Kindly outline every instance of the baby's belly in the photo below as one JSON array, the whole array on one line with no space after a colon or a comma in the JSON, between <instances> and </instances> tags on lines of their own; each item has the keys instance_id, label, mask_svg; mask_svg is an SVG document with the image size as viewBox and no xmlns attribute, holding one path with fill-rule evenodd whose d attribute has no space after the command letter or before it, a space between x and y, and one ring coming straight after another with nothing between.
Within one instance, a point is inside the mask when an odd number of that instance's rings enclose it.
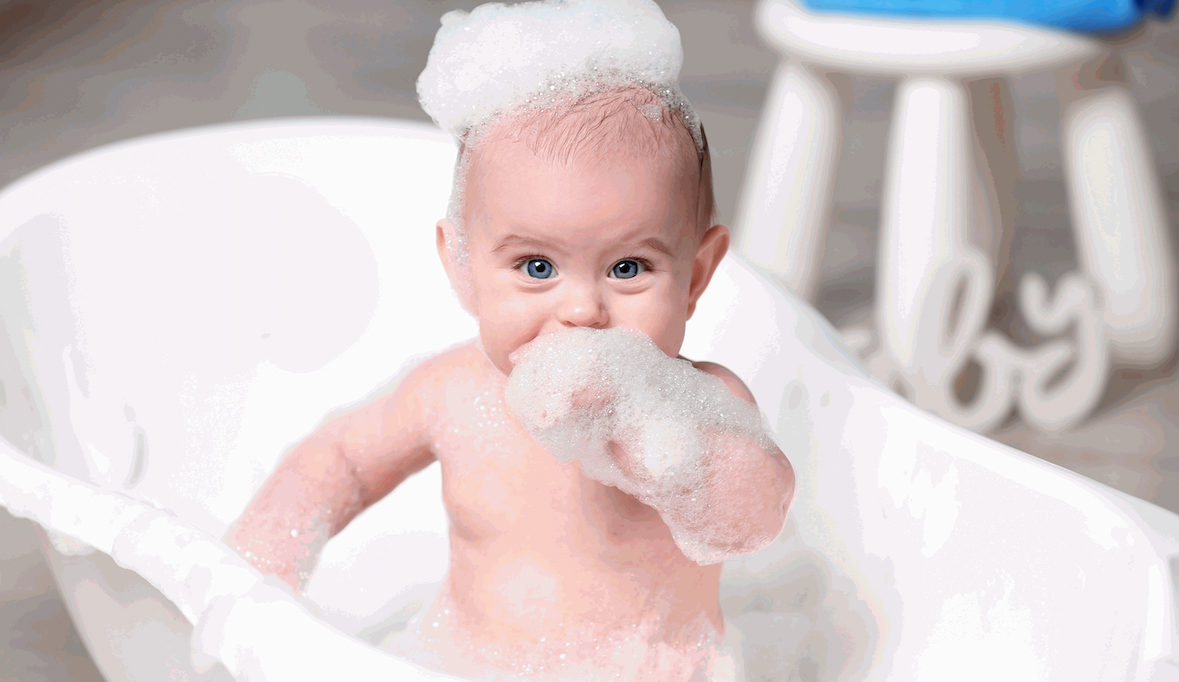
<instances>
[{"instance_id":1,"label":"baby's belly","mask_svg":"<svg viewBox=\"0 0 1179 682\"><path fill-rule=\"evenodd\" d=\"M512 642L501 636L486 638L482 624L472 623L449 589L443 588L428 609L413 619L406 630L386 640L382 646L411 661L456 676L493 682L524 679L540 682L594 681L616 679L649 682L696 682L700 680L731 680L732 651L725 648L723 627L714 626L711 619L700 613L687 621L677 624L678 635L673 641L665 638L666 615L654 612L628 626L605 627L573 618L557 625L561 634L535 635Z\"/></svg>"},{"instance_id":2,"label":"baby's belly","mask_svg":"<svg viewBox=\"0 0 1179 682\"><path fill-rule=\"evenodd\" d=\"M646 619L652 611L664 614L659 636L675 637L678 625L702 614L719 619L718 590L720 566L701 567L684 560L671 548L618 545L605 551L600 546L570 538L550 542L548 547L527 547L503 537L503 542L471 544L454 539L448 583L461 613L469 619L471 628L486 630L479 635L483 639L513 641L551 634L561 635L566 628L582 625L611 629L628 626Z\"/></svg>"},{"instance_id":3,"label":"baby's belly","mask_svg":"<svg viewBox=\"0 0 1179 682\"><path fill-rule=\"evenodd\" d=\"M618 675L619 679L686 680L713 663L723 627L716 595L720 567L668 567L635 560L620 569L599 557L583 554L575 547L552 553L523 552L505 542L503 549L454 540L450 571L436 599L392 647L401 655L452 674L482 677L496 670L506 679L518 675L572 679L601 679Z\"/></svg>"}]
</instances>

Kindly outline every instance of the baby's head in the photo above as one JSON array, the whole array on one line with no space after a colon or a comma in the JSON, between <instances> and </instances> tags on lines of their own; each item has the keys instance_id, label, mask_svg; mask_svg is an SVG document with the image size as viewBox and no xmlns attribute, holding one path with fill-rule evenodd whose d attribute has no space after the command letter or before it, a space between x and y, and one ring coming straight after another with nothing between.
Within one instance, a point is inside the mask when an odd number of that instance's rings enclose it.
<instances>
[{"instance_id":1,"label":"baby's head","mask_svg":"<svg viewBox=\"0 0 1179 682\"><path fill-rule=\"evenodd\" d=\"M548 75L548 86L485 109L464 119L460 100L430 102L423 88L430 66L419 83L424 105L438 121L437 111L451 104L451 128L461 146L451 210L437 226L438 251L463 305L478 318L483 349L505 375L511 371L510 353L534 338L570 327L625 327L645 332L668 356L678 354L686 322L729 244L728 228L713 224L714 205L709 155L702 129L673 81L678 71L678 34L650 1L584 0L578 2L537 4L542 13L557 9L557 21L565 20L572 5L574 25L562 27L562 36L591 34L583 40L593 44L595 27L616 40L621 31L646 21L644 40L653 27L671 34L674 60L632 40L622 49L639 50L645 72L603 63L614 54L598 52ZM493 23L475 28L495 36L513 32ZM447 31L465 30L445 20L431 62ZM669 60L671 82L652 82L648 74L666 75ZM471 55L470 45L460 45L459 53ZM549 50L555 60L567 57Z\"/></svg>"}]
</instances>

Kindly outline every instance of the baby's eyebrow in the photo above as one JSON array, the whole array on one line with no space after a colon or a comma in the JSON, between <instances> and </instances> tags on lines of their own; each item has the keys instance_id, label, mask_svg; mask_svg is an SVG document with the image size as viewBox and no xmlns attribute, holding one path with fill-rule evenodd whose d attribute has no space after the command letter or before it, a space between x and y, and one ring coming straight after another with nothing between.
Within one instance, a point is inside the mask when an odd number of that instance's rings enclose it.
<instances>
[{"instance_id":1,"label":"baby's eyebrow","mask_svg":"<svg viewBox=\"0 0 1179 682\"><path fill-rule=\"evenodd\" d=\"M670 247L656 237L649 237L640 243L656 251L660 252L669 257L675 257Z\"/></svg>"},{"instance_id":2,"label":"baby's eyebrow","mask_svg":"<svg viewBox=\"0 0 1179 682\"><path fill-rule=\"evenodd\" d=\"M513 234L504 237L492 248L492 253L498 253L510 248L522 246L529 246L539 249L551 249L552 245L537 239ZM639 245L645 246L670 257L675 257L672 249L664 242L656 237L649 237L639 242Z\"/></svg>"},{"instance_id":3,"label":"baby's eyebrow","mask_svg":"<svg viewBox=\"0 0 1179 682\"><path fill-rule=\"evenodd\" d=\"M498 253L507 249L520 246L532 246L538 248L545 248L550 246L543 241L532 238L512 234L507 236L500 240L492 250L492 253Z\"/></svg>"}]
</instances>

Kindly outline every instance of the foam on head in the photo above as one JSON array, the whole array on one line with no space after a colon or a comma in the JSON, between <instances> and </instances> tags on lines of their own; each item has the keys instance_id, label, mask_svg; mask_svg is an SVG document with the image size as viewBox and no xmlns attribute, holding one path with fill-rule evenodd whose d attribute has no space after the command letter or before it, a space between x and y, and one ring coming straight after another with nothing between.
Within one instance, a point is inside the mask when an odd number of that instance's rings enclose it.
<instances>
[{"instance_id":1,"label":"foam on head","mask_svg":"<svg viewBox=\"0 0 1179 682\"><path fill-rule=\"evenodd\" d=\"M544 0L510 5L495 3L483 5L470 12L452 11L444 15L426 66L417 83L422 108L444 129L454 135L461 148L447 217L455 227L456 242L448 246L456 264L465 269L467 252L463 213L467 166L474 151L492 129L521 120L563 119L604 93L645 90L655 96L637 104L649 123L669 127L683 126L693 142L701 170L701 188L708 187L703 204L710 219L713 209L707 146L698 118L676 83L684 59L679 33L652 0Z\"/></svg>"},{"instance_id":2,"label":"foam on head","mask_svg":"<svg viewBox=\"0 0 1179 682\"><path fill-rule=\"evenodd\" d=\"M644 84L659 94L669 109L681 111L701 149L699 123L675 83L684 59L679 34L652 0L547 0L511 5L490 2L468 13L455 10L444 15L425 69L417 83L422 107L440 126L461 140L505 111L521 105L543 108L573 101L588 91L606 89L611 84Z\"/></svg>"}]
</instances>

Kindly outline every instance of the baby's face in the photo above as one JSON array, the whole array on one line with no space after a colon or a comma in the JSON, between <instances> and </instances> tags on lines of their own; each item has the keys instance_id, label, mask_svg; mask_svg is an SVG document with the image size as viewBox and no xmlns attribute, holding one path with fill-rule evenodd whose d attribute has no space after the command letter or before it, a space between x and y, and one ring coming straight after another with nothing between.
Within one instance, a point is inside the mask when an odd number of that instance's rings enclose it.
<instances>
[{"instance_id":1,"label":"baby's face","mask_svg":"<svg viewBox=\"0 0 1179 682\"><path fill-rule=\"evenodd\" d=\"M552 163L537 157L524 142L503 138L487 139L467 178L466 215L471 281L482 344L488 358L506 375L511 373L510 354L537 337L576 327L627 328L644 332L669 356L677 356L684 337L685 323L729 244L728 228L715 225L699 239L696 220L697 171L663 154L655 156L608 154L605 159ZM442 239L451 226L445 221L439 224L439 251L446 262ZM448 263L453 279L456 269Z\"/></svg>"}]
</instances>

